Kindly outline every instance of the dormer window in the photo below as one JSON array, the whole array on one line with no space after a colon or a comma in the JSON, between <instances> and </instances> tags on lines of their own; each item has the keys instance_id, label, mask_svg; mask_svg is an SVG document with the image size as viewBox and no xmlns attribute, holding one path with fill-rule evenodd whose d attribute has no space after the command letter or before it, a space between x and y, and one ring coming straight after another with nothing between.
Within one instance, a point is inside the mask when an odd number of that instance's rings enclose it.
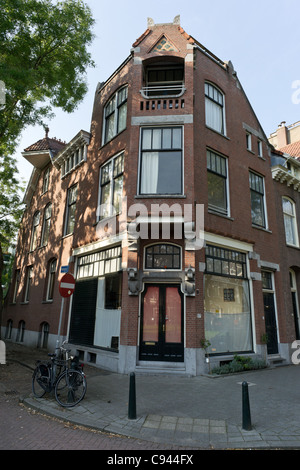
<instances>
[{"instance_id":1,"label":"dormer window","mask_svg":"<svg viewBox=\"0 0 300 470\"><path fill-rule=\"evenodd\" d=\"M184 81L184 64L165 63L164 65L160 64L152 64L146 67L144 73L144 80L145 86L142 88L141 93L144 98L167 97L179 97L185 92Z\"/></svg>"}]
</instances>

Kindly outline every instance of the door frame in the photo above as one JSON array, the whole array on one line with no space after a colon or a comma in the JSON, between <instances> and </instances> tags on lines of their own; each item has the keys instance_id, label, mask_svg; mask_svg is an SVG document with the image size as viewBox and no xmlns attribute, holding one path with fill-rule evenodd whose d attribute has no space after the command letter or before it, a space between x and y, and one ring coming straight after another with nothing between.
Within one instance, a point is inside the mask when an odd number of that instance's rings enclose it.
<instances>
[{"instance_id":1,"label":"door frame","mask_svg":"<svg viewBox=\"0 0 300 470\"><path fill-rule=\"evenodd\" d=\"M264 311L265 325L266 323L266 311L265 307L264 294L267 294L272 295L273 299L274 313L274 317L276 325L276 346L277 351L271 352L268 350L271 345L268 340L267 345L267 354L270 355L274 355L279 353L279 334L278 325L277 306L275 289L274 276L274 272L264 269L262 270L270 274L271 284L271 288L263 288L263 297Z\"/></svg>"},{"instance_id":2,"label":"door frame","mask_svg":"<svg viewBox=\"0 0 300 470\"><path fill-rule=\"evenodd\" d=\"M140 295L139 306L139 319L138 344L139 348L138 357L139 361L156 362L184 362L185 332L185 296L181 288L181 283L177 281L160 281L148 281L143 284L143 289ZM163 302L165 307L166 293L166 287L176 287L181 298L181 342L179 346L173 348L178 350L178 355L167 353L167 344L164 340L165 331L160 330L159 335L156 351L153 348L153 356L151 353L151 348L148 349L148 355L147 350L142 344L143 324L143 300L149 286L158 287L159 289L159 301L161 304L161 293L164 289L164 297ZM159 327L165 324L165 310L164 312L160 312ZM173 345L178 343L169 343ZM154 346L153 344L148 346ZM172 347L168 348L172 350Z\"/></svg>"}]
</instances>

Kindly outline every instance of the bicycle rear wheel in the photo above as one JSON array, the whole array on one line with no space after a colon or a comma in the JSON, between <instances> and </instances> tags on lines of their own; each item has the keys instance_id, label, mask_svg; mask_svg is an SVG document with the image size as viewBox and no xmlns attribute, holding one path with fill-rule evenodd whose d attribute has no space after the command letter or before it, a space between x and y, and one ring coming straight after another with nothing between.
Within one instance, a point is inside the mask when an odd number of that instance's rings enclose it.
<instances>
[{"instance_id":1,"label":"bicycle rear wheel","mask_svg":"<svg viewBox=\"0 0 300 470\"><path fill-rule=\"evenodd\" d=\"M87 385L85 375L81 372L73 369L69 369L61 374L56 383L55 390L55 397L57 401L61 406L66 407L70 407L74 406L80 402L84 398L86 391Z\"/></svg>"},{"instance_id":2,"label":"bicycle rear wheel","mask_svg":"<svg viewBox=\"0 0 300 470\"><path fill-rule=\"evenodd\" d=\"M38 398L40 398L44 396L47 391L49 391L50 385L50 370L47 364L39 364L34 371L32 379L32 391L34 396Z\"/></svg>"}]
</instances>

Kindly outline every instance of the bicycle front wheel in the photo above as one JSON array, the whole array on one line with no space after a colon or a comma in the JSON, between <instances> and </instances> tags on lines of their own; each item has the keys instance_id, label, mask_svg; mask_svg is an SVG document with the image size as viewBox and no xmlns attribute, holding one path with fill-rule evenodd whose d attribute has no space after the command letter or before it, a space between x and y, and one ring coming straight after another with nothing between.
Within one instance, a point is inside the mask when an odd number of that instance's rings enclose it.
<instances>
[{"instance_id":1,"label":"bicycle front wheel","mask_svg":"<svg viewBox=\"0 0 300 470\"><path fill-rule=\"evenodd\" d=\"M72 407L76 405L84 398L86 391L87 385L85 375L81 372L73 369L69 369L61 374L58 379L55 386L55 397L57 401L61 406L66 407Z\"/></svg>"},{"instance_id":2,"label":"bicycle front wheel","mask_svg":"<svg viewBox=\"0 0 300 470\"><path fill-rule=\"evenodd\" d=\"M50 370L47 364L39 364L34 371L32 379L32 387L33 395L38 398L39 398L43 397L46 392L49 391L50 385Z\"/></svg>"}]
</instances>

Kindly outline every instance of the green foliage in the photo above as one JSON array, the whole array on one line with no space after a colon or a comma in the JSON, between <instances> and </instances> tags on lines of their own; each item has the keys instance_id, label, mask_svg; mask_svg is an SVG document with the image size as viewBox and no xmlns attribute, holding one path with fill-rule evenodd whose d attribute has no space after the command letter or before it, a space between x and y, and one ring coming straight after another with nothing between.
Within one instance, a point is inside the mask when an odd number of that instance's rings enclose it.
<instances>
[{"instance_id":1,"label":"green foliage","mask_svg":"<svg viewBox=\"0 0 300 470\"><path fill-rule=\"evenodd\" d=\"M260 359L253 359L250 357L246 357L235 355L233 360L226 364L212 368L212 373L218 375L232 373L241 372L249 370L256 370L261 369L267 367L266 362Z\"/></svg>"},{"instance_id":2,"label":"green foliage","mask_svg":"<svg viewBox=\"0 0 300 470\"><path fill-rule=\"evenodd\" d=\"M81 0L64 0L60 1L46 0L0 0L0 79L5 83L6 93L6 101L0 112L0 156L4 150L11 154L16 145L17 140L25 126L35 124L45 124L44 119L50 116L53 107L58 107L67 112L72 112L83 98L87 90L86 77L87 68L94 65L87 47L92 41L93 35L91 30L94 22L89 7Z\"/></svg>"}]
</instances>

